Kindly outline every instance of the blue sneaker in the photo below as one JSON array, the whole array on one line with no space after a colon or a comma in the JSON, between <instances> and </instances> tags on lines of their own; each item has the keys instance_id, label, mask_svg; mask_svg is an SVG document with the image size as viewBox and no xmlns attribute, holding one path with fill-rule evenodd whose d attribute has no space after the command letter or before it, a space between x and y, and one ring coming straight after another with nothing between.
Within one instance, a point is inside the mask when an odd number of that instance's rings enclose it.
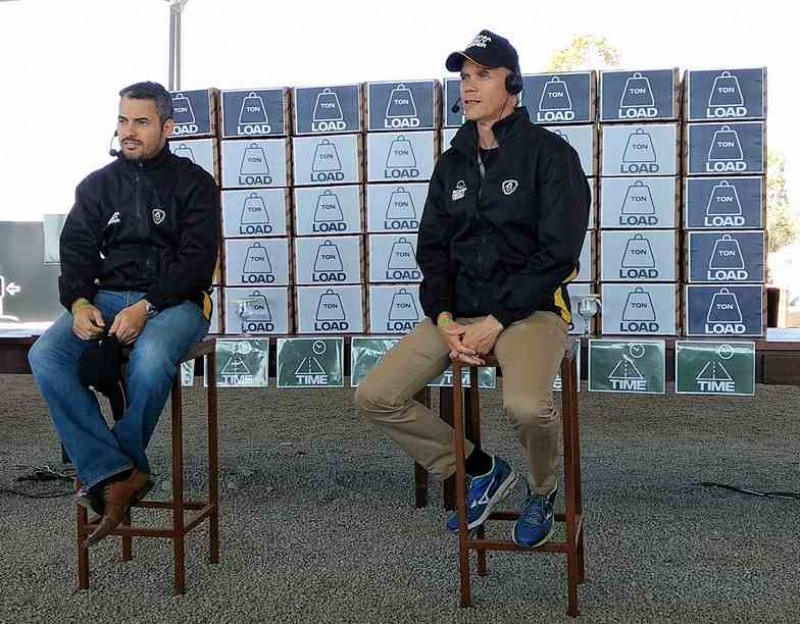
<instances>
[{"instance_id":1,"label":"blue sneaker","mask_svg":"<svg viewBox=\"0 0 800 624\"><path fill-rule=\"evenodd\" d=\"M505 461L497 457L492 456L492 469L485 475L469 477L467 481L467 510L468 530L472 530L484 523L490 514L493 507L508 495L517 482L517 475ZM446 526L450 532L457 533L459 529L457 511L448 518Z\"/></svg>"},{"instance_id":2,"label":"blue sneaker","mask_svg":"<svg viewBox=\"0 0 800 624\"><path fill-rule=\"evenodd\" d=\"M513 527L512 538L517 545L528 548L534 548L542 545L549 540L555 526L553 509L558 490L557 485L548 495L544 496L536 494L530 494L517 521Z\"/></svg>"}]
</instances>

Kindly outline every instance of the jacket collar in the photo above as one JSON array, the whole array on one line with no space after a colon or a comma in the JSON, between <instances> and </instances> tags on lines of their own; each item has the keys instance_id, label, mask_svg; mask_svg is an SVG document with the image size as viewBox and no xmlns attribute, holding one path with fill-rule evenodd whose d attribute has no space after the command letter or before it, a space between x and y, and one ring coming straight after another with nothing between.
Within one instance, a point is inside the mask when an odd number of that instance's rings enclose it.
<instances>
[{"instance_id":1,"label":"jacket collar","mask_svg":"<svg viewBox=\"0 0 800 624\"><path fill-rule=\"evenodd\" d=\"M492 129L499 145L502 145L529 123L529 115L525 107L518 107L509 115L494 124ZM451 143L454 148L471 159L476 153L478 149L478 137L477 124L473 121L466 121L455 135Z\"/></svg>"}]
</instances>

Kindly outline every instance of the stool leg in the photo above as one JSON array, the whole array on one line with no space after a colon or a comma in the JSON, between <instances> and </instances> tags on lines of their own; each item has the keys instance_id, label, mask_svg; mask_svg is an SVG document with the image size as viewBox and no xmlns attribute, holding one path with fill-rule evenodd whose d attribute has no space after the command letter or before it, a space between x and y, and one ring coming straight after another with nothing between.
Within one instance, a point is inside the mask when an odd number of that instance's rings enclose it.
<instances>
[{"instance_id":1,"label":"stool leg","mask_svg":"<svg viewBox=\"0 0 800 624\"><path fill-rule=\"evenodd\" d=\"M582 501L581 459L580 446L580 426L578 404L578 388L580 381L577 372L577 365L574 365L574 391L571 395L573 422L574 431L572 439L573 455L574 488L575 492L574 498L576 513L581 523L578 529L576 551L578 574L577 579L578 584L583 584L585 579L584 548L584 521Z\"/></svg>"},{"instance_id":2,"label":"stool leg","mask_svg":"<svg viewBox=\"0 0 800 624\"><path fill-rule=\"evenodd\" d=\"M88 523L88 513L86 509L80 505L76 505L77 513L76 523L77 525L78 573L78 588L82 590L88 589L89 585L89 552L88 548L84 546L85 537L83 531L84 526ZM76 492L80 489L81 485L80 481L76 481Z\"/></svg>"},{"instance_id":3,"label":"stool leg","mask_svg":"<svg viewBox=\"0 0 800 624\"><path fill-rule=\"evenodd\" d=\"M132 560L132 537L128 535L124 535L122 538L122 560L127 562ZM131 509L129 508L126 513L121 524L123 527L131 527Z\"/></svg>"},{"instance_id":4,"label":"stool leg","mask_svg":"<svg viewBox=\"0 0 800 624\"><path fill-rule=\"evenodd\" d=\"M439 407L440 417L447 423L452 426L453 424L453 399L454 393L452 388L442 387L439 392ZM453 475L443 480L443 507L449 511L455 510L456 506L455 495L455 480Z\"/></svg>"},{"instance_id":5,"label":"stool leg","mask_svg":"<svg viewBox=\"0 0 800 624\"><path fill-rule=\"evenodd\" d=\"M428 486L428 472L424 467L417 463L415 463L414 468L415 492L415 507L419 509L427 506L428 502L427 494Z\"/></svg>"},{"instance_id":6,"label":"stool leg","mask_svg":"<svg viewBox=\"0 0 800 624\"><path fill-rule=\"evenodd\" d=\"M581 456L580 447L580 426L578 404L578 388L580 380L577 374L577 366L576 364L575 381L574 385L575 391L572 395L572 405L574 427L573 446L574 450L573 455L573 459L575 479L575 497L576 511L581 521L579 532L577 538L578 542L577 547L578 569L578 583L583 584L585 577L584 552L584 520L582 502Z\"/></svg>"},{"instance_id":7,"label":"stool leg","mask_svg":"<svg viewBox=\"0 0 800 624\"><path fill-rule=\"evenodd\" d=\"M468 540L465 482L465 454L461 378L461 368L457 363L453 363L453 406L452 419L454 427L456 466L456 479L455 484L456 506L459 524L458 538L459 546L459 565L461 602L462 607L471 605L470 576Z\"/></svg>"},{"instance_id":8,"label":"stool leg","mask_svg":"<svg viewBox=\"0 0 800 624\"><path fill-rule=\"evenodd\" d=\"M478 575L483 577L488 575L486 554L485 550L481 549L477 551L477 571ZM476 537L481 540L485 538L485 528L482 524L476 531Z\"/></svg>"},{"instance_id":9,"label":"stool leg","mask_svg":"<svg viewBox=\"0 0 800 624\"><path fill-rule=\"evenodd\" d=\"M576 449L575 453L576 463L576 508L578 515L581 519L581 523L577 539L578 580L580 584L584 583L585 577L584 548L584 517L582 508L581 489L579 462L579 448L576 437ZM576 427L576 436L579 435L577 432L577 424Z\"/></svg>"},{"instance_id":10,"label":"stool leg","mask_svg":"<svg viewBox=\"0 0 800 624\"><path fill-rule=\"evenodd\" d=\"M216 356L214 350L206 356L208 385L207 396L208 436L208 490L209 504L213 507L209 519L209 562L215 564L219 562L219 498L218 477L219 473L218 460L218 424L216 370Z\"/></svg>"},{"instance_id":11,"label":"stool leg","mask_svg":"<svg viewBox=\"0 0 800 624\"><path fill-rule=\"evenodd\" d=\"M568 569L568 607L567 614L573 618L579 615L577 588L579 581L579 568L577 546L576 494L575 463L576 409L574 398L577 390L575 376L575 363L573 358L565 358L562 362L561 368L562 382L562 414L564 441L564 454L566 522L567 561Z\"/></svg>"},{"instance_id":12,"label":"stool leg","mask_svg":"<svg viewBox=\"0 0 800 624\"><path fill-rule=\"evenodd\" d=\"M480 414L479 401L478 376L478 369L474 367L470 367L470 386L466 393L466 405L467 409L466 420L466 437L472 441L476 448L481 448ZM486 551L482 550L477 550L477 570L479 576L486 576L487 572ZM482 525L477 532L478 539L483 539L485 536L485 529Z\"/></svg>"},{"instance_id":13,"label":"stool leg","mask_svg":"<svg viewBox=\"0 0 800 624\"><path fill-rule=\"evenodd\" d=\"M414 471L415 495L415 507L419 509L427 506L428 502L428 472L424 467L415 462ZM415 396L415 399L424 405L430 408L430 389L426 387Z\"/></svg>"},{"instance_id":14,"label":"stool leg","mask_svg":"<svg viewBox=\"0 0 800 624\"><path fill-rule=\"evenodd\" d=\"M174 594L184 594L185 586L185 550L184 511L183 507L184 503L182 440L182 405L181 384L179 375L173 384L172 393L172 494L173 523L172 535L174 550Z\"/></svg>"}]
</instances>

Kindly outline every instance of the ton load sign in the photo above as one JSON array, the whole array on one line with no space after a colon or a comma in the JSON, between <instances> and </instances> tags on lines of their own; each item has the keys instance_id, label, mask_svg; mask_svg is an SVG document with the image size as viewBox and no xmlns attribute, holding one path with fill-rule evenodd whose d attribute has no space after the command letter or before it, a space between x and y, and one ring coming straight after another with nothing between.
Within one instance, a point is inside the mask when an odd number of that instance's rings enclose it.
<instances>
[{"instance_id":1,"label":"ton load sign","mask_svg":"<svg viewBox=\"0 0 800 624\"><path fill-rule=\"evenodd\" d=\"M761 119L765 118L766 72L765 68L749 68L745 69L687 71L687 82L688 86L688 121L696 121L730 119Z\"/></svg>"},{"instance_id":2,"label":"ton load sign","mask_svg":"<svg viewBox=\"0 0 800 624\"><path fill-rule=\"evenodd\" d=\"M242 91L225 91L221 92L222 102L223 138L233 138L267 136L282 136L289 135L285 112L288 95L285 89L257 89Z\"/></svg>"},{"instance_id":3,"label":"ton load sign","mask_svg":"<svg viewBox=\"0 0 800 624\"><path fill-rule=\"evenodd\" d=\"M205 136L214 134L212 111L213 92L209 89L171 93L172 101L174 127L173 136Z\"/></svg>"},{"instance_id":4,"label":"ton load sign","mask_svg":"<svg viewBox=\"0 0 800 624\"><path fill-rule=\"evenodd\" d=\"M438 87L436 81L415 81L402 83L386 82L367 83L368 131L394 130L408 130L437 129L437 121Z\"/></svg>"},{"instance_id":5,"label":"ton load sign","mask_svg":"<svg viewBox=\"0 0 800 624\"><path fill-rule=\"evenodd\" d=\"M534 113L536 122L540 124L588 123L594 122L592 72L571 72L564 74L540 74L523 76L522 104Z\"/></svg>"},{"instance_id":6,"label":"ton load sign","mask_svg":"<svg viewBox=\"0 0 800 624\"><path fill-rule=\"evenodd\" d=\"M624 71L604 71L600 73L600 122L616 121L668 120L677 119L678 109L677 84L677 69L664 69L662 70L645 70L632 72Z\"/></svg>"}]
</instances>

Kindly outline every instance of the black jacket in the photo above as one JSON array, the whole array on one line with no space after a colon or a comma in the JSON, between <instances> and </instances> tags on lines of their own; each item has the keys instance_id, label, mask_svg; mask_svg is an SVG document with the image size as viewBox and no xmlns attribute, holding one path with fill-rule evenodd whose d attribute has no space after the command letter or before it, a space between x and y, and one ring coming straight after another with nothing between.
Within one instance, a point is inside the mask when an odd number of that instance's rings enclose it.
<instances>
[{"instance_id":1,"label":"black jacket","mask_svg":"<svg viewBox=\"0 0 800 624\"><path fill-rule=\"evenodd\" d=\"M542 309L559 313L566 322L572 322L565 283L577 275L578 260L587 229L590 203L590 190L576 151L560 137L532 123L522 107L493 126L499 146L497 158L482 180L478 162L478 139L476 123L467 121L457 132L450 148L439 158L433 174L418 233L417 261L423 275L420 291L420 300L425 313L434 320L442 310L469 317L491 314L505 326Z\"/></svg>"},{"instance_id":2,"label":"black jacket","mask_svg":"<svg viewBox=\"0 0 800 624\"><path fill-rule=\"evenodd\" d=\"M60 301L67 309L80 296L92 301L98 289L145 291L147 299L159 310L190 300L200 303L210 286L216 262L218 245L219 196L216 183L209 174L186 158L174 156L166 145L158 155L147 161L130 161L120 158L88 176L77 186L75 203L67 218L60 239L61 274L59 278Z\"/></svg>"}]
</instances>

